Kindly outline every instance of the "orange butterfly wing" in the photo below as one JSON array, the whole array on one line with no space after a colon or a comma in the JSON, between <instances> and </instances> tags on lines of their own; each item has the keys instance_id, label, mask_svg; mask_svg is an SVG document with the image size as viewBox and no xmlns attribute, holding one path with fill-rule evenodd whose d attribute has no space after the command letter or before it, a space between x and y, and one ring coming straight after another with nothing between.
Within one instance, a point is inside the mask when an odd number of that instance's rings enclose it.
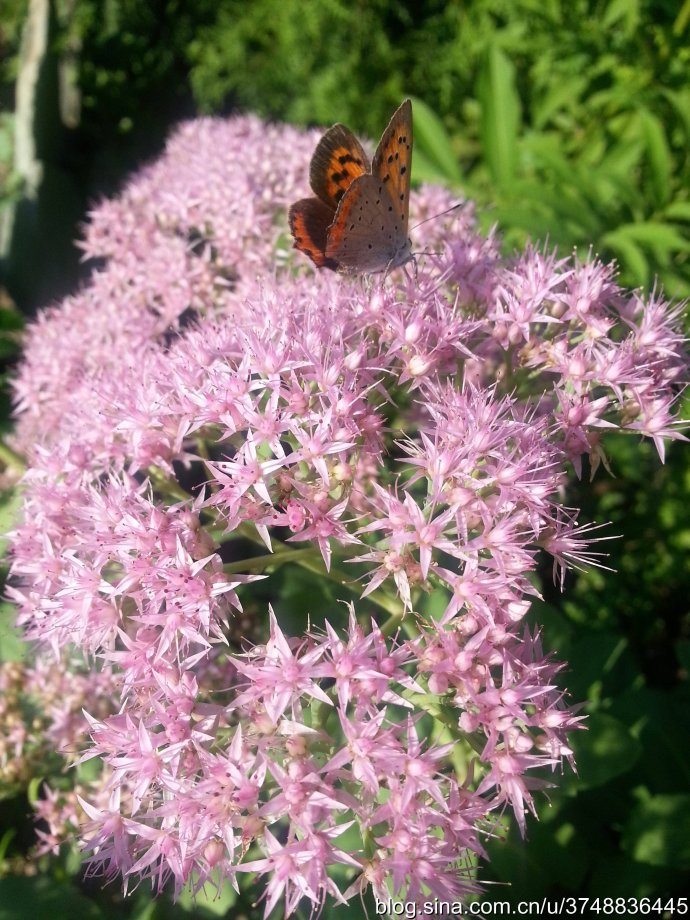
<instances>
[{"instance_id":1,"label":"orange butterfly wing","mask_svg":"<svg viewBox=\"0 0 690 920\"><path fill-rule=\"evenodd\" d=\"M341 270L353 272L378 272L403 264L410 259L407 229L396 212L391 198L382 180L369 173L354 180L341 202L327 235L326 257L333 260Z\"/></svg>"},{"instance_id":2,"label":"orange butterfly wing","mask_svg":"<svg viewBox=\"0 0 690 920\"><path fill-rule=\"evenodd\" d=\"M320 140L312 157L310 168L310 184L317 197L301 200L292 205L288 213L289 224L294 240L294 247L307 255L318 268L337 269L338 263L326 254L328 229L333 220L340 201L354 179L368 172L369 161L360 143L345 126L336 123Z\"/></svg>"},{"instance_id":3,"label":"orange butterfly wing","mask_svg":"<svg viewBox=\"0 0 690 920\"><path fill-rule=\"evenodd\" d=\"M375 154L372 166L372 173L383 181L390 195L400 219L404 226L406 236L409 220L409 205L412 151L412 102L407 98L396 110L383 134Z\"/></svg>"},{"instance_id":4,"label":"orange butterfly wing","mask_svg":"<svg viewBox=\"0 0 690 920\"><path fill-rule=\"evenodd\" d=\"M410 100L406 100L395 112L382 136L373 160L372 172L355 178L345 191L327 235L326 257L332 259L343 270L357 272L377 272L403 265L412 258L410 242L408 238L410 179L412 148L412 109Z\"/></svg>"},{"instance_id":5,"label":"orange butterfly wing","mask_svg":"<svg viewBox=\"0 0 690 920\"><path fill-rule=\"evenodd\" d=\"M290 207L288 215L290 229L294 239L294 247L308 256L318 268L326 268L337 269L337 263L326 255L328 229L333 219L334 211L320 200L316 198L301 199Z\"/></svg>"},{"instance_id":6,"label":"orange butterfly wing","mask_svg":"<svg viewBox=\"0 0 690 920\"><path fill-rule=\"evenodd\" d=\"M317 266L356 272L378 271L404 264L411 258L408 235L410 179L412 148L412 110L410 100L406 100L395 112L381 138L371 168L363 147L351 131L341 124L334 125L320 140L312 157L310 168L310 183L316 197L298 201L289 209L289 221L295 248L305 253Z\"/></svg>"},{"instance_id":7,"label":"orange butterfly wing","mask_svg":"<svg viewBox=\"0 0 690 920\"><path fill-rule=\"evenodd\" d=\"M317 197L334 211L347 189L355 178L370 171L369 160L360 143L351 131L341 124L336 124L321 138L313 155L310 167L310 184Z\"/></svg>"}]
</instances>

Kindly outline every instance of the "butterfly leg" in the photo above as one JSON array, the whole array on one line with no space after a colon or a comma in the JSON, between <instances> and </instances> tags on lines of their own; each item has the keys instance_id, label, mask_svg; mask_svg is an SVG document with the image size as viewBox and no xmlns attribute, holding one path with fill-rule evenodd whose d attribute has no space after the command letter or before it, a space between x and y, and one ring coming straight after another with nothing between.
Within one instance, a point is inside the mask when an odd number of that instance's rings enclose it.
<instances>
[{"instance_id":1,"label":"butterfly leg","mask_svg":"<svg viewBox=\"0 0 690 920\"><path fill-rule=\"evenodd\" d=\"M413 280L416 286L418 279L418 265L417 260L415 255L412 255L410 259L414 266L413 273L413 278L411 278L408 272L407 267L407 263L403 264L402 268L407 280L409 281ZM389 265L390 268L390 262Z\"/></svg>"}]
</instances>

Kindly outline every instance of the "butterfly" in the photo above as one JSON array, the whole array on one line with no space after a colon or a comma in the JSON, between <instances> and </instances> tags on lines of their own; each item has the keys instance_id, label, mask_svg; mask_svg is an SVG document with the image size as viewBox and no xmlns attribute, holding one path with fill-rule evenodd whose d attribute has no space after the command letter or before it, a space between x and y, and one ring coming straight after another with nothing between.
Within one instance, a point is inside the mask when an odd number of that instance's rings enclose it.
<instances>
[{"instance_id":1,"label":"butterfly","mask_svg":"<svg viewBox=\"0 0 690 920\"><path fill-rule=\"evenodd\" d=\"M305 253L318 268L327 268L353 273L373 273L401 266L413 258L408 233L410 181L412 149L412 103L408 98L396 110L382 136L370 165L361 144L348 128L341 124L333 125L319 141L310 163L310 185L316 197L299 200L289 209L289 222L295 248Z\"/></svg>"}]
</instances>

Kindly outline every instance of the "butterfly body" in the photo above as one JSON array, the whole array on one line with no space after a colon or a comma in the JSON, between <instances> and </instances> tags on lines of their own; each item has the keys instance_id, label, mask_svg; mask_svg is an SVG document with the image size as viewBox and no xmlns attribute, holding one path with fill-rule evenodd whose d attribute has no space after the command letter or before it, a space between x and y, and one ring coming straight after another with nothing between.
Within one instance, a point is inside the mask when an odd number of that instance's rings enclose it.
<instances>
[{"instance_id":1,"label":"butterfly body","mask_svg":"<svg viewBox=\"0 0 690 920\"><path fill-rule=\"evenodd\" d=\"M410 100L406 100L394 114L379 143L371 165L359 141L344 125L336 124L323 136L313 155L310 168L310 183L316 197L300 200L290 208L289 219L295 247L310 257L315 265L347 272L376 272L389 270L404 264L412 258L410 241L408 236L410 179L412 147L412 113Z\"/></svg>"}]
</instances>

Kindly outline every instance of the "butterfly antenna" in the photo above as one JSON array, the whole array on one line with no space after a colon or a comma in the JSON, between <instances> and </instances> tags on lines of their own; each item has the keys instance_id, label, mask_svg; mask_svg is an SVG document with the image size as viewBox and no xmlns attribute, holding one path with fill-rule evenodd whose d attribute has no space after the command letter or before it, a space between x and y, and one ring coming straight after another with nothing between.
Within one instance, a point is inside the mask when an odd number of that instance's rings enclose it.
<instances>
[{"instance_id":1,"label":"butterfly antenna","mask_svg":"<svg viewBox=\"0 0 690 920\"><path fill-rule=\"evenodd\" d=\"M415 230L416 228L429 221L437 219L441 217L458 209L463 206L464 202L460 202L439 213L426 218L413 226L410 230Z\"/></svg>"}]
</instances>

